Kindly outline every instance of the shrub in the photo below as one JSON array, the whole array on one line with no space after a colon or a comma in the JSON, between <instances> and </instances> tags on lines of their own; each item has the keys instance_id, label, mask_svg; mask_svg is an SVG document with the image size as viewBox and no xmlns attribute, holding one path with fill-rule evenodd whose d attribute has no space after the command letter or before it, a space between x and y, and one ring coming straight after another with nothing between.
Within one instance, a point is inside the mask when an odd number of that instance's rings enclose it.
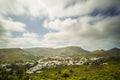
<instances>
[{"instance_id":1,"label":"shrub","mask_svg":"<svg viewBox=\"0 0 120 80\"><path fill-rule=\"evenodd\" d=\"M65 73L61 76L65 78L69 77L69 74Z\"/></svg>"}]
</instances>

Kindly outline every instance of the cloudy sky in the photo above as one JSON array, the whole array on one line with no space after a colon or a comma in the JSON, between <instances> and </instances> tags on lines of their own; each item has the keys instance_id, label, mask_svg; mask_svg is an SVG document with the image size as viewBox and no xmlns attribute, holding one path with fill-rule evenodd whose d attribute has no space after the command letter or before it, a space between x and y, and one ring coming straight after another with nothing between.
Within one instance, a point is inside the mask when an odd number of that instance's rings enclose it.
<instances>
[{"instance_id":1,"label":"cloudy sky","mask_svg":"<svg viewBox=\"0 0 120 80\"><path fill-rule=\"evenodd\" d=\"M0 48L10 48L18 47L22 48L33 47L52 47L57 48L55 47L74 46L79 46L88 50L101 49L109 49L115 47L119 47L120 49L120 1L118 0L0 0Z\"/></svg>"}]
</instances>

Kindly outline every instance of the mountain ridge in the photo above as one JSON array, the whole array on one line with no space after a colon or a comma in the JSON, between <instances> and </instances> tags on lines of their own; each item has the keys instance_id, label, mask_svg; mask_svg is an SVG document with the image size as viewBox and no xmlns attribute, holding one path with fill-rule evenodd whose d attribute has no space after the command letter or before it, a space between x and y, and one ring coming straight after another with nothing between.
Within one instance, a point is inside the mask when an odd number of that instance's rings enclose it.
<instances>
[{"instance_id":1,"label":"mountain ridge","mask_svg":"<svg viewBox=\"0 0 120 80\"><path fill-rule=\"evenodd\" d=\"M74 55L74 54L89 53L89 51L87 51L79 47L76 47L76 46L68 46L68 47L63 47L63 48L43 48L43 47L42 48L41 47L38 48L38 47L37 48L35 47L35 48L27 48L27 49L23 49L28 52L37 53L37 54L40 54L40 53L43 54L43 55L46 54L48 56L48 55L67 55L67 53L71 53L71 55ZM44 54L43 53L44 53ZM47 54L48 54L48 55ZM70 54L69 54L70 55Z\"/></svg>"},{"instance_id":2,"label":"mountain ridge","mask_svg":"<svg viewBox=\"0 0 120 80\"><path fill-rule=\"evenodd\" d=\"M30 61L32 59L39 58L41 56L49 57L50 56L63 56L61 55L68 56L87 56L85 57L89 56L93 57L97 57L102 56L100 57L105 56L119 56L120 54L120 49L118 48L114 48L107 50L105 50L101 49L103 50L88 51L83 49L83 48L75 46L66 46L68 47L58 48L48 48L40 47L28 48L24 49L18 48L8 48L0 49L0 62L19 62Z\"/></svg>"}]
</instances>

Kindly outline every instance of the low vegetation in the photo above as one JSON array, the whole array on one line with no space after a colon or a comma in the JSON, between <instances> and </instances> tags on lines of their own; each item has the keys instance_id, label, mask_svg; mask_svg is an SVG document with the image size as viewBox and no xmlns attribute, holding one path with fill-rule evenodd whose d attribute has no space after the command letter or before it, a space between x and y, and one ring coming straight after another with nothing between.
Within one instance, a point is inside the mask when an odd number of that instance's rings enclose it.
<instances>
[{"instance_id":1,"label":"low vegetation","mask_svg":"<svg viewBox=\"0 0 120 80\"><path fill-rule=\"evenodd\" d=\"M120 80L120 75L119 77L120 73L120 67L119 69L120 64L115 64L101 65L97 65L93 64L95 65L86 65L76 66L62 67L54 68L46 71L39 74L34 74L29 77L33 80Z\"/></svg>"},{"instance_id":2,"label":"low vegetation","mask_svg":"<svg viewBox=\"0 0 120 80\"><path fill-rule=\"evenodd\" d=\"M86 64L78 66L59 66L55 68L49 69L44 69L43 72L39 73L32 74L28 74L25 72L27 68L28 67L20 65L18 66L13 64L11 67L12 67L12 70L8 71L7 72L4 68L0 67L0 80L120 80L120 66L119 68L120 64L120 58L119 56L117 57L112 57L100 60L97 61L92 63L93 64ZM104 63L103 62L108 64L102 64L100 63Z\"/></svg>"},{"instance_id":3,"label":"low vegetation","mask_svg":"<svg viewBox=\"0 0 120 80\"><path fill-rule=\"evenodd\" d=\"M76 60L82 57L90 58L93 57L103 57L99 59L94 61L89 62L89 61L85 63L82 65L68 65L70 66L64 65L60 65L56 67L48 68L42 68L42 72L38 73L29 74L25 72L31 67L28 65L16 65L17 61L19 63L23 62L23 63L27 61L27 62L31 60L32 59L33 61L33 57L29 56L27 52L21 49L0 49L0 63L3 64L3 63L5 64L9 63L13 65L8 66L6 67L10 67L10 69L2 66L1 64L0 69L0 80L120 80L120 49L115 48L107 51L100 50L96 51L86 54L81 54L72 55L74 56L68 55L70 56L74 59ZM39 55L38 58L40 58ZM62 50L64 51L63 48ZM68 47L67 49L69 49Z\"/></svg>"}]
</instances>

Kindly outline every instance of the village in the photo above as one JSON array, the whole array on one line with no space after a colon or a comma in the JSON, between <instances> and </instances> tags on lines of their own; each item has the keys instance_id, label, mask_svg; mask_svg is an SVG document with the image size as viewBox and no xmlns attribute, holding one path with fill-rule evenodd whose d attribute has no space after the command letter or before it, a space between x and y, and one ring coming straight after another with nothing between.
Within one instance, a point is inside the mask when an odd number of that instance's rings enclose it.
<instances>
[{"instance_id":1,"label":"village","mask_svg":"<svg viewBox=\"0 0 120 80\"><path fill-rule=\"evenodd\" d=\"M62 56L63 57L57 56L53 56L55 57L46 57L48 58L44 57L46 58L40 58L42 59L38 60L37 65L36 65L33 67L32 67L26 71L28 74L37 73L41 73L42 71L42 69L46 69L47 67L47 69L52 68L54 68L58 66L65 66L78 65L82 65L88 62L90 62L87 64L91 64L92 61L95 61L100 59L104 57L99 57L95 58L97 57L90 58L82 57L78 59L74 59L70 57L66 57ZM106 63L101 63L104 64Z\"/></svg>"},{"instance_id":2,"label":"village","mask_svg":"<svg viewBox=\"0 0 120 80\"><path fill-rule=\"evenodd\" d=\"M58 56L54 56L52 57L43 57L36 61L21 63L15 63L15 65L20 66L18 65L27 66L26 72L27 74L40 73L45 69L54 68L58 66L67 66L78 65L82 65L86 63L91 64L91 62L96 61L104 57L94 57L90 58L82 57L78 59L73 59L72 57ZM6 69L6 71L11 71L11 67L7 67L10 66L11 66L11 64L5 63L6 64L2 64L0 65ZM103 65L108 63L102 63Z\"/></svg>"}]
</instances>

